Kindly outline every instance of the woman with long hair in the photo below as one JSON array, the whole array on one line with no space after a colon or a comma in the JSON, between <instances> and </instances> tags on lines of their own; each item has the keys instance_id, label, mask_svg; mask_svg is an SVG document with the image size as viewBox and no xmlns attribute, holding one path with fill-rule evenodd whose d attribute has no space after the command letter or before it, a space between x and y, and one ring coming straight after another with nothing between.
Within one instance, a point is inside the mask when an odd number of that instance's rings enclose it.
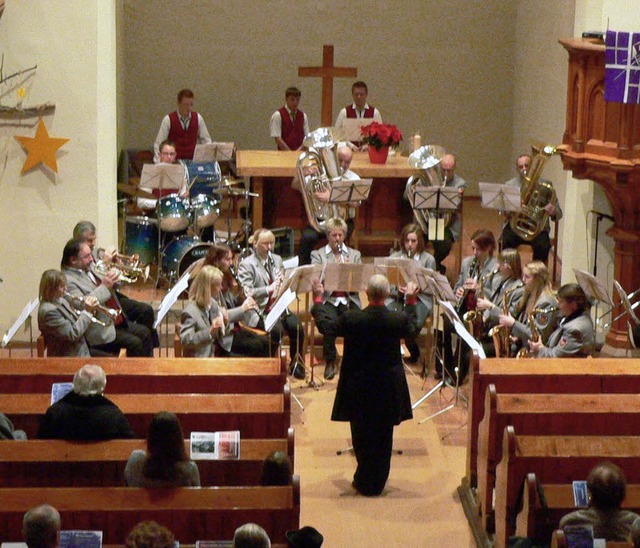
<instances>
[{"instance_id":1,"label":"woman with long hair","mask_svg":"<svg viewBox=\"0 0 640 548\"><path fill-rule=\"evenodd\" d=\"M499 325L504 326L511 329L511 336L518 339L518 346L524 346L528 349L528 341L532 339L531 318L543 344L547 342L550 335L556 328L559 320L558 304L552 286L549 271L546 265L540 261L533 261L524 266L522 278L525 286L523 296L513 314L499 314Z\"/></svg>"},{"instance_id":2,"label":"woman with long hair","mask_svg":"<svg viewBox=\"0 0 640 548\"><path fill-rule=\"evenodd\" d=\"M39 295L40 303L38 311L38 326L45 340L48 356L90 356L89 348L84 336L87 329L92 323L92 313L99 303L95 296L85 296L82 311L74 309L64 297L67 287L67 280L65 274L57 270L47 270L42 274L39 289Z\"/></svg>"},{"instance_id":3,"label":"woman with long hair","mask_svg":"<svg viewBox=\"0 0 640 548\"><path fill-rule=\"evenodd\" d=\"M391 258L413 259L419 266L433 270L436 270L436 262L434 257L425 250L424 235L418 224L412 223L404 227L400 235L400 250L392 254ZM433 307L433 301L431 297L423 293L419 293L416 308L418 326L422 326L426 318L431 314ZM398 289L394 287L390 298L386 304L392 310L400 312L404 309L403 288ZM410 353L409 357L406 361L411 364L417 363L420 355L420 350L414 338L407 338L405 343Z\"/></svg>"},{"instance_id":4,"label":"woman with long hair","mask_svg":"<svg viewBox=\"0 0 640 548\"><path fill-rule=\"evenodd\" d=\"M147 439L147 451L139 450L133 451L126 465L125 472L125 479L127 486L136 487L161 487L200 486L200 480L199 471L196 463L189 459L185 449L183 432L178 417L173 413L164 411L156 414L153 418L149 428Z\"/></svg>"},{"instance_id":5,"label":"woman with long hair","mask_svg":"<svg viewBox=\"0 0 640 548\"><path fill-rule=\"evenodd\" d=\"M220 293L222 286L223 274L218 268L208 265L200 269L189 290L189 299L182 313L180 331L181 344L186 348L195 350L195 357L211 357L216 355L216 345L224 335L225 327L225 320L216 300Z\"/></svg>"},{"instance_id":6,"label":"woman with long hair","mask_svg":"<svg viewBox=\"0 0 640 548\"><path fill-rule=\"evenodd\" d=\"M250 295L245 298L233 271L233 252L230 247L222 244L213 244L204 259L203 266L210 265L219 269L223 275L221 290L217 298L217 302L228 326L219 341L220 356L269 356L269 340L266 334L259 333L255 330L247 328L248 311L258 309L255 300Z\"/></svg>"}]
</instances>

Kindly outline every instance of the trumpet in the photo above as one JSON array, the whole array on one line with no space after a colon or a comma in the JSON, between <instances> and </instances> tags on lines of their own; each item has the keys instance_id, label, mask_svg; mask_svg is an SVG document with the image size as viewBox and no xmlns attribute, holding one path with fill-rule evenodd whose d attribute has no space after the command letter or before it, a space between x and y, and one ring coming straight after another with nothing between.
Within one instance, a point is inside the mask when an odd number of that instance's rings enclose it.
<instances>
[{"instance_id":1,"label":"trumpet","mask_svg":"<svg viewBox=\"0 0 640 548\"><path fill-rule=\"evenodd\" d=\"M95 309L91 316L91 322L106 327L108 323L112 323L116 320L119 315L119 311L98 304ZM73 301L84 306L84 298L70 293L65 291L64 295L68 300ZM101 312L108 317L108 321L104 321L99 319L96 315L97 312ZM75 311L79 313L78 309L74 309Z\"/></svg>"},{"instance_id":2,"label":"trumpet","mask_svg":"<svg viewBox=\"0 0 640 548\"><path fill-rule=\"evenodd\" d=\"M119 281L127 283L135 283L141 277L146 282L149 276L150 267L148 264L144 267L139 266L139 254L134 254L130 256L117 254L113 257L120 262L108 263L100 262L94 265L94 271L101 277L105 276L110 270L115 269L119 271Z\"/></svg>"}]
</instances>

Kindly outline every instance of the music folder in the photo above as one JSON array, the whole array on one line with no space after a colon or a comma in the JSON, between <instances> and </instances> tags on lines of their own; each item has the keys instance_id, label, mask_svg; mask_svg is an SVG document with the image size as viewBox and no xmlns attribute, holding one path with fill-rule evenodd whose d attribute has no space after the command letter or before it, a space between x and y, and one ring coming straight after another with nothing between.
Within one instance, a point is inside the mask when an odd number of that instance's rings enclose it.
<instances>
[{"instance_id":1,"label":"music folder","mask_svg":"<svg viewBox=\"0 0 640 548\"><path fill-rule=\"evenodd\" d=\"M331 191L329 199L329 203L345 203L360 202L366 200L368 197L371 189L372 179L341 179L332 183L331 187Z\"/></svg>"},{"instance_id":2,"label":"music folder","mask_svg":"<svg viewBox=\"0 0 640 548\"><path fill-rule=\"evenodd\" d=\"M193 161L198 162L217 162L232 161L235 151L235 142L211 142L213 143L201 144L197 144L194 151Z\"/></svg>"},{"instance_id":3,"label":"music folder","mask_svg":"<svg viewBox=\"0 0 640 548\"><path fill-rule=\"evenodd\" d=\"M185 166L180 164L159 163L161 164L144 164L139 185L140 188L150 189L157 188L161 190L166 189L178 190L182 187L185 180Z\"/></svg>"},{"instance_id":4,"label":"music folder","mask_svg":"<svg viewBox=\"0 0 640 548\"><path fill-rule=\"evenodd\" d=\"M445 227L444 220L440 215L444 213L458 211L462 200L462 194L459 189L446 187L436 187L420 185L412 185L413 199L413 210L427 210L437 216L429 219L429 230L428 239L432 241L439 241L444 240L444 231Z\"/></svg>"},{"instance_id":5,"label":"music folder","mask_svg":"<svg viewBox=\"0 0 640 548\"><path fill-rule=\"evenodd\" d=\"M516 212L520 210L521 206L521 199L520 188L504 184L499 184L480 182L479 187L481 192L482 204L482 208L495 209L501 213L508 212Z\"/></svg>"}]
</instances>

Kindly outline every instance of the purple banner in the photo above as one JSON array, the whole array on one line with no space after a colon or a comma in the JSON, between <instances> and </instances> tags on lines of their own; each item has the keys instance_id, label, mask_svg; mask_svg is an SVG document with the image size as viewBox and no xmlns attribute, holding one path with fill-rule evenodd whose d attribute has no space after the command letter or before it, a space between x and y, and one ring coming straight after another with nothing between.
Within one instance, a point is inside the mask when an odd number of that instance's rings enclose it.
<instances>
[{"instance_id":1,"label":"purple banner","mask_svg":"<svg viewBox=\"0 0 640 548\"><path fill-rule=\"evenodd\" d=\"M640 33L607 31L606 36L605 67L605 100L612 102L631 103L636 104L640 103Z\"/></svg>"}]
</instances>

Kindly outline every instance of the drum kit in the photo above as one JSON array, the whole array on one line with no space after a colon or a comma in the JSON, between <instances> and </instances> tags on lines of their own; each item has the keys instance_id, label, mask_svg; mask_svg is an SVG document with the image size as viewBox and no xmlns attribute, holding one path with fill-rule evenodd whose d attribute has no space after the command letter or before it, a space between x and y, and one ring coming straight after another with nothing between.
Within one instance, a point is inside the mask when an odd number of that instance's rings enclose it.
<instances>
[{"instance_id":1,"label":"drum kit","mask_svg":"<svg viewBox=\"0 0 640 548\"><path fill-rule=\"evenodd\" d=\"M245 219L240 233L232 232L233 199L244 199L246 207L250 198L259 196L245 188L244 181L226 177L219 178L204 184L200 182L190 185L189 198L173 194L166 195L157 201L156 218L149 216L125 216L124 229L124 247L126 255L139 254L141 264L158 264L157 282L163 275L171 285L186 271L191 264L205 256L214 242L223 243L234 248L238 247L238 240L247 240L252 227L250 221ZM118 184L118 190L132 198L145 198L156 199L152 193L134 186L125 184ZM205 241L203 232L210 227L210 241ZM215 230L221 223L225 225L226 230ZM226 204L226 212L220 213Z\"/></svg>"}]
</instances>

